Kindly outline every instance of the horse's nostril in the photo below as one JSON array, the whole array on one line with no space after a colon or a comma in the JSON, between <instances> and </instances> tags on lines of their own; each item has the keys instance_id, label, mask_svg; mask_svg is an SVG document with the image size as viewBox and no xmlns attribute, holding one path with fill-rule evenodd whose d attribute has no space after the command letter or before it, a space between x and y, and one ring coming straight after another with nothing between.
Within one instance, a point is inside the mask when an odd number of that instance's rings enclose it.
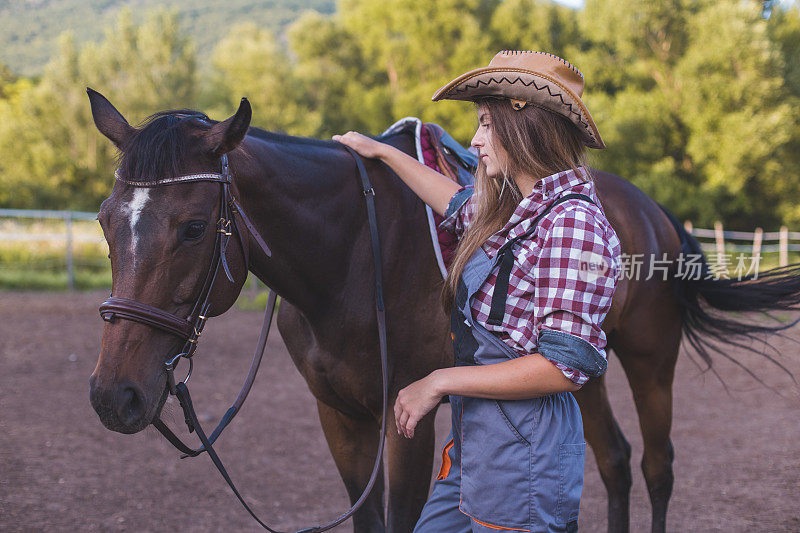
<instances>
[{"instance_id":1,"label":"horse's nostril","mask_svg":"<svg viewBox=\"0 0 800 533\"><path fill-rule=\"evenodd\" d=\"M132 384L122 386L119 395L117 405L117 414L121 422L126 425L135 425L144 414L144 408L145 404L142 392L138 387Z\"/></svg>"}]
</instances>

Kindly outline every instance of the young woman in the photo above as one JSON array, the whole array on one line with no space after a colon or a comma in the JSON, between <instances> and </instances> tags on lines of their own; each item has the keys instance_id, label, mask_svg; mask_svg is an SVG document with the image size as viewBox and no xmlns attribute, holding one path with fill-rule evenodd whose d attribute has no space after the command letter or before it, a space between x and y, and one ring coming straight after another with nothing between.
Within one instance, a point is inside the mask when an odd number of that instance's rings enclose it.
<instances>
[{"instance_id":1,"label":"young woman","mask_svg":"<svg viewBox=\"0 0 800 533\"><path fill-rule=\"evenodd\" d=\"M520 531L576 531L585 455L581 414L572 394L590 377L601 375L606 370L605 335L600 327L609 309L616 284L620 244L601 207L584 160L586 147L605 147L582 100L583 78L579 71L562 59L547 53L503 51L486 66L464 74L437 91L432 100L455 99L477 102L479 125L471 144L481 154L474 187L461 187L395 149L354 132L333 137L366 157L382 159L433 209L446 217L440 225L458 237L458 247L443 290L443 304L450 313L456 365L436 371L400 391L393 411L398 432L412 439L417 422L437 405L443 395L451 395L452 431L434 488L415 530L419 532Z\"/></svg>"}]
</instances>

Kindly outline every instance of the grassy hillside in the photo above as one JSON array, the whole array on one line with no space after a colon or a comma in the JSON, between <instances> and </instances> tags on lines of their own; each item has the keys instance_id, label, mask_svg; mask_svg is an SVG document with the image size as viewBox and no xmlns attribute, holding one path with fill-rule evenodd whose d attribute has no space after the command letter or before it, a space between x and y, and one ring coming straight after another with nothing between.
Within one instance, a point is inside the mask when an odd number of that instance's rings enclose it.
<instances>
[{"instance_id":1,"label":"grassy hillside","mask_svg":"<svg viewBox=\"0 0 800 533\"><path fill-rule=\"evenodd\" d=\"M253 22L278 34L305 9L313 9L323 13L333 13L336 0L228 0L221 2L214 0L174 0L167 3L154 0L0 0L0 63L5 63L15 73L29 76L39 74L56 48L58 35L65 31L72 31L78 42L99 40L107 27L112 25L122 7L131 7L136 22L142 21L149 10L166 5L179 12L182 29L191 35L198 48L201 69L205 58L218 40L226 35L232 25L244 22Z\"/></svg>"}]
</instances>

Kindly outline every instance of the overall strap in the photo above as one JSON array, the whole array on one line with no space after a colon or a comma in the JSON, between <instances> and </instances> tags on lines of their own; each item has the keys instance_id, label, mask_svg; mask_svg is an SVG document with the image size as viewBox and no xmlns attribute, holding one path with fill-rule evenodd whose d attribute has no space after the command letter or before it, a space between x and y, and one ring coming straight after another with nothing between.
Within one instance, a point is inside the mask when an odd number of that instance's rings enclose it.
<instances>
[{"instance_id":1,"label":"overall strap","mask_svg":"<svg viewBox=\"0 0 800 533\"><path fill-rule=\"evenodd\" d=\"M510 274L514 261L513 247L518 241L532 234L535 230L540 220L555 206L565 201L572 199L580 199L596 205L594 201L588 196L580 193L570 193L557 199L552 203L540 214L534 219L529 229L522 234L510 240L503 245L498 252L500 266L492 298L489 316L487 320L487 324L494 325L501 325L504 317L509 284Z\"/></svg>"}]
</instances>

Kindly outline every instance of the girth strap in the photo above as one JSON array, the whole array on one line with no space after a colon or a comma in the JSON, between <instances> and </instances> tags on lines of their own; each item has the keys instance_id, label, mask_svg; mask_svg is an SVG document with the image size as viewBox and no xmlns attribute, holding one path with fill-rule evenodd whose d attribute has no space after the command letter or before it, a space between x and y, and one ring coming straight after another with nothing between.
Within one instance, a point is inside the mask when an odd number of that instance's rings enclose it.
<instances>
[{"instance_id":1,"label":"girth strap","mask_svg":"<svg viewBox=\"0 0 800 533\"><path fill-rule=\"evenodd\" d=\"M532 234L535 230L540 220L555 206L570 199L581 199L596 205L594 201L587 195L576 193L570 193L559 198L552 203L540 214L534 219L529 229L522 234L507 242L496 252L500 255L499 262L500 266L492 297L490 311L486 324L495 325L501 325L504 316L511 272L514 259L513 246L520 240Z\"/></svg>"}]
</instances>

